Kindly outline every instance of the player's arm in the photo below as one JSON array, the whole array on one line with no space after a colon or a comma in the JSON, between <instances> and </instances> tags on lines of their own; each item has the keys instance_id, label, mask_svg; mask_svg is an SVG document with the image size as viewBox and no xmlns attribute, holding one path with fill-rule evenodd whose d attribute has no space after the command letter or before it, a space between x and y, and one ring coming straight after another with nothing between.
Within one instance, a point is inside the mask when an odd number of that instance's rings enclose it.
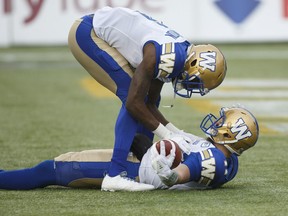
<instances>
[{"instance_id":1,"label":"player's arm","mask_svg":"<svg viewBox=\"0 0 288 216\"><path fill-rule=\"evenodd\" d=\"M172 146L172 148L169 153L167 156L167 154L164 142L160 142L160 153L156 146L159 143L155 143L151 146L150 151L150 157L152 166L163 183L168 186L172 186L176 184L189 182L190 177L189 168L184 164L179 164L175 169L171 169L172 165L174 162L176 158L176 148Z\"/></svg>"},{"instance_id":2,"label":"player's arm","mask_svg":"<svg viewBox=\"0 0 288 216\"><path fill-rule=\"evenodd\" d=\"M152 166L155 171L160 178L163 183L168 186L172 186L176 184L181 184L186 183L190 181L190 174L189 169L185 164L181 164L175 168L171 170L168 164L167 163L165 158L163 158L159 160L156 161L158 162L152 161Z\"/></svg>"},{"instance_id":3,"label":"player's arm","mask_svg":"<svg viewBox=\"0 0 288 216\"><path fill-rule=\"evenodd\" d=\"M163 84L153 81L154 70L156 62L156 52L155 48L153 44L149 43L149 44L145 45L143 53L143 59L137 68L135 72L131 82L127 99L126 103L126 107L128 111L134 118L138 120L146 127L152 131L154 131L159 125L161 117L155 117L154 115L158 116L154 104L160 96L160 92ZM145 103L145 98L149 92L149 98L148 107Z\"/></svg>"},{"instance_id":4,"label":"player's arm","mask_svg":"<svg viewBox=\"0 0 288 216\"><path fill-rule=\"evenodd\" d=\"M166 125L169 123L159 110L157 104L160 98L160 95L164 82L161 81L157 79L153 79L151 82L150 88L148 94L148 96L146 104L149 110L159 122L160 122L164 125Z\"/></svg>"},{"instance_id":5,"label":"player's arm","mask_svg":"<svg viewBox=\"0 0 288 216\"><path fill-rule=\"evenodd\" d=\"M167 158L162 155L158 156L156 153L152 154L152 166L160 178L162 182L168 186L172 186L176 184L187 183L185 182L194 181L205 186L217 187L227 182L226 176L227 174L227 164L226 159L223 153L219 150L215 148L211 148L202 151L198 153L191 153L184 161L184 162L174 169L171 170L171 159Z\"/></svg>"},{"instance_id":6,"label":"player's arm","mask_svg":"<svg viewBox=\"0 0 288 216\"><path fill-rule=\"evenodd\" d=\"M176 180L175 184L180 184L185 183L190 181L190 172L188 167L184 164L180 164L180 165L173 169L173 170L177 175L177 182Z\"/></svg>"},{"instance_id":7,"label":"player's arm","mask_svg":"<svg viewBox=\"0 0 288 216\"><path fill-rule=\"evenodd\" d=\"M155 47L152 43L148 43L144 48L143 55L143 59L135 71L134 75L131 81L126 103L126 108L131 115L160 138L170 138L175 136L174 131L165 126L169 123L168 122L158 109L157 106L157 102L160 98L160 94L163 84L160 80L153 79L156 62L156 52ZM187 141L187 144L183 143L180 147L182 151L188 154L190 153L190 146ZM145 101L146 96L148 96L147 105ZM186 140L190 140L190 138Z\"/></svg>"}]
</instances>

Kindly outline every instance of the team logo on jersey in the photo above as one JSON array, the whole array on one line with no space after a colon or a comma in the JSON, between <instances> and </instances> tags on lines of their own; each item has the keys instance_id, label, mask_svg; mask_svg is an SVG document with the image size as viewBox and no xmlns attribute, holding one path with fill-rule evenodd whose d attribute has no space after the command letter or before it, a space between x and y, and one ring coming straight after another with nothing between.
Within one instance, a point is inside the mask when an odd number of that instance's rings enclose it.
<instances>
[{"instance_id":1,"label":"team logo on jersey","mask_svg":"<svg viewBox=\"0 0 288 216\"><path fill-rule=\"evenodd\" d=\"M207 148L212 144L210 142L206 141L202 143L201 146L203 148Z\"/></svg>"},{"instance_id":2,"label":"team logo on jersey","mask_svg":"<svg viewBox=\"0 0 288 216\"><path fill-rule=\"evenodd\" d=\"M215 158L211 150L209 149L199 152L201 156L202 162L201 160L201 165L202 167L200 180L198 182L201 184L208 186L214 178L215 177L216 169L216 163Z\"/></svg>"},{"instance_id":3,"label":"team logo on jersey","mask_svg":"<svg viewBox=\"0 0 288 216\"><path fill-rule=\"evenodd\" d=\"M175 44L173 43L162 44L162 53L160 56L159 71L159 77L164 78L166 78L173 72L175 61L176 56L175 51Z\"/></svg>"},{"instance_id":4,"label":"team logo on jersey","mask_svg":"<svg viewBox=\"0 0 288 216\"><path fill-rule=\"evenodd\" d=\"M171 74L173 71L174 66L175 62L175 53L171 53L169 54L161 55L160 58L159 70L161 70L161 72L166 72L166 74Z\"/></svg>"},{"instance_id":5,"label":"team logo on jersey","mask_svg":"<svg viewBox=\"0 0 288 216\"><path fill-rule=\"evenodd\" d=\"M248 127L242 118L239 118L236 123L231 129L232 134L233 133L237 133L238 134L234 137L238 140L241 140L246 138L252 136L252 134Z\"/></svg>"},{"instance_id":6,"label":"team logo on jersey","mask_svg":"<svg viewBox=\"0 0 288 216\"><path fill-rule=\"evenodd\" d=\"M216 67L216 52L204 52L200 53L200 58L204 59L200 61L199 64L199 65L205 69L202 70L208 69L213 72L215 71Z\"/></svg>"}]
</instances>

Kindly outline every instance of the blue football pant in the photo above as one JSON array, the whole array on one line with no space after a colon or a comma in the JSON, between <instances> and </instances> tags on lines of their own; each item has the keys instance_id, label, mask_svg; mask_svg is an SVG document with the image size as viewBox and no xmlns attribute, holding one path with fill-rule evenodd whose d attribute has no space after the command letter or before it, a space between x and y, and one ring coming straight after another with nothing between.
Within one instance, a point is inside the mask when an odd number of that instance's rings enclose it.
<instances>
[{"instance_id":1,"label":"blue football pant","mask_svg":"<svg viewBox=\"0 0 288 216\"><path fill-rule=\"evenodd\" d=\"M103 178L107 172L110 166L110 162L103 162L99 161L91 162L79 162L75 161L71 162L62 161L46 160L31 168L22 169L16 170L11 170L7 171L3 170L0 173L0 189L13 190L27 190L46 187L51 185L55 185L68 187L85 188L100 188ZM140 162L130 162L126 161L127 173L127 177L137 180Z\"/></svg>"}]
</instances>

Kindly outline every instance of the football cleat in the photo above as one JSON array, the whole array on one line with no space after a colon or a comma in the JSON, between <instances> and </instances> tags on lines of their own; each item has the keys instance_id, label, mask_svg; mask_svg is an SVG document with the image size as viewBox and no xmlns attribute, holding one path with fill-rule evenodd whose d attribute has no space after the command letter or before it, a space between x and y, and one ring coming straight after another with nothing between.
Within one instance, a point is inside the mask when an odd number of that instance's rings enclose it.
<instances>
[{"instance_id":1,"label":"football cleat","mask_svg":"<svg viewBox=\"0 0 288 216\"><path fill-rule=\"evenodd\" d=\"M134 181L134 180L127 177L126 177L125 173L121 173L121 174L114 177L111 177L108 175L105 176L102 183L101 188L102 191L108 191L112 192L119 191L145 191L154 190L155 188L153 185L141 183Z\"/></svg>"}]
</instances>

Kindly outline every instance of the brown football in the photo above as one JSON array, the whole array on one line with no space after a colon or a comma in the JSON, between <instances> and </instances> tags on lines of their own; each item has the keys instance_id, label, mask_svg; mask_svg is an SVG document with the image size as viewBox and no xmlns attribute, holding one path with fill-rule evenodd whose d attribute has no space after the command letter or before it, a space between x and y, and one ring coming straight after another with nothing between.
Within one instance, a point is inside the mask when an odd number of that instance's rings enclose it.
<instances>
[{"instance_id":1,"label":"brown football","mask_svg":"<svg viewBox=\"0 0 288 216\"><path fill-rule=\"evenodd\" d=\"M172 143L174 143L176 149L175 152L175 158L173 163L171 167L171 169L175 168L176 167L180 164L182 157L182 153L180 148L177 143L171 140L166 139L162 140L161 140L156 143L156 148L159 154L160 152L160 142L164 142L165 146L165 152L167 157L169 155L172 148Z\"/></svg>"}]
</instances>

